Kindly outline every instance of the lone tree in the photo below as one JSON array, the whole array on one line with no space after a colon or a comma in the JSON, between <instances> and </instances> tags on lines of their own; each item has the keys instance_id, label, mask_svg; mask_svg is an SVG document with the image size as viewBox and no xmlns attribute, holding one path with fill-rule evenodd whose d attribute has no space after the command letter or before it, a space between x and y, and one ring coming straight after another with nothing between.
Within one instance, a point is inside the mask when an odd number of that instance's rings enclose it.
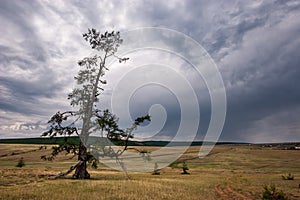
<instances>
[{"instance_id":1,"label":"lone tree","mask_svg":"<svg viewBox=\"0 0 300 200\"><path fill-rule=\"evenodd\" d=\"M42 136L48 136L52 137L59 136L64 136L64 142L59 145L54 147L51 156L42 156L43 159L51 160L60 152L64 151L78 156L78 162L70 168L67 172L59 174L57 177L64 176L74 170L73 178L80 179L89 179L90 175L87 170L87 162L93 162L92 166L96 165L98 156L109 156L117 159L127 148L128 140L133 137L132 132L145 120L151 120L149 115L137 118L129 129L120 129L118 125L118 118L107 110L98 110L95 104L99 101L98 97L104 89L103 86L106 82L103 77L108 69L106 62L108 58L112 57L116 59L121 63L126 61L130 58L121 58L116 55L118 48L122 43L120 32L106 32L101 34L94 29L88 29L88 32L83 34L83 38L90 43L91 48L97 50L99 53L91 57L87 57L79 61L78 65L82 68L78 73L75 79L79 87L74 89L68 96L71 106L76 107L77 111L56 112L48 122L50 126L49 130L43 133ZM102 137L106 137L114 142L122 145L123 149L116 151L112 148L110 144L102 142L101 147L93 150L92 155L87 147L90 134L94 132L100 132ZM76 134L80 139L79 144L70 141L69 136ZM79 129L78 124L82 124Z\"/></svg>"}]
</instances>

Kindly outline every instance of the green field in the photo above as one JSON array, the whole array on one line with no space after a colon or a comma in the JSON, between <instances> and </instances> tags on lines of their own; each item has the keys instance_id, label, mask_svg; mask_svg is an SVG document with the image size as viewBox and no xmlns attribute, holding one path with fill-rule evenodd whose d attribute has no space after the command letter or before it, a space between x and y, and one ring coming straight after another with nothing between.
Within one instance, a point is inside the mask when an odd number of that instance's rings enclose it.
<instances>
[{"instance_id":1,"label":"green field","mask_svg":"<svg viewBox=\"0 0 300 200\"><path fill-rule=\"evenodd\" d=\"M151 173L130 173L128 178L125 173L112 170L104 166L100 166L97 170L93 169L89 169L91 176L91 180L75 180L71 178L71 175L63 179L50 180L51 176L67 170L69 166L76 162L76 158L72 158L61 155L54 162L40 160L40 155L49 154L51 150L50 145L45 149L39 150L40 145L35 144L0 144L0 199L113 199L202 199L206 200L215 199L239 199L252 200L261 199L264 185L275 184L279 190L283 190L288 195L289 199L300 199L300 193L299 189L300 179L300 150L284 150L268 147L261 147L261 145L217 145L209 155L203 159L193 159L186 161L189 168L190 175L181 175L182 169L168 167L161 170L159 175L151 175ZM200 146L192 146L179 160L179 162L187 159L197 157ZM281 175L286 175L290 173L294 176L294 180L283 180ZM26 165L21 168L15 167L22 156ZM159 147L142 147L151 150Z\"/></svg>"}]
</instances>

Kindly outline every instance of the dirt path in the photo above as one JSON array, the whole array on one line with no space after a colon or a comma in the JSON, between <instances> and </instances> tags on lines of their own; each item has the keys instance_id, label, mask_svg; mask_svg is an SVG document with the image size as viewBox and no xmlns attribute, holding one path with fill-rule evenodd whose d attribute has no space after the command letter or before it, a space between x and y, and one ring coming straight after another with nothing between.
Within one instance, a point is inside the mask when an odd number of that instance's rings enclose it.
<instances>
[{"instance_id":1,"label":"dirt path","mask_svg":"<svg viewBox=\"0 0 300 200\"><path fill-rule=\"evenodd\" d=\"M221 198L221 199L226 200L230 200L230 198L227 194L227 193L224 192L220 187L220 185L216 185L215 188L216 191Z\"/></svg>"},{"instance_id":2,"label":"dirt path","mask_svg":"<svg viewBox=\"0 0 300 200\"><path fill-rule=\"evenodd\" d=\"M229 186L228 185L224 188L221 188L220 185L216 185L215 188L215 189L217 193L221 198L221 199L226 200L254 200L234 190Z\"/></svg>"}]
</instances>

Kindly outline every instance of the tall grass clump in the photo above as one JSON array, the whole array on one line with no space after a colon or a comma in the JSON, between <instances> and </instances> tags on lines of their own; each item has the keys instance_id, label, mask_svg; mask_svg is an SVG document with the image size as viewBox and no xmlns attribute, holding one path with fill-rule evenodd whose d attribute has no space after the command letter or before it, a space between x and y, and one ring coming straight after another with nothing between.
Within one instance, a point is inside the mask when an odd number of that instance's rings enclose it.
<instances>
[{"instance_id":1,"label":"tall grass clump","mask_svg":"<svg viewBox=\"0 0 300 200\"><path fill-rule=\"evenodd\" d=\"M288 200L288 198L285 193L281 190L280 191L276 189L276 186L272 184L273 185L268 186L264 186L264 190L262 196L262 200Z\"/></svg>"}]
</instances>

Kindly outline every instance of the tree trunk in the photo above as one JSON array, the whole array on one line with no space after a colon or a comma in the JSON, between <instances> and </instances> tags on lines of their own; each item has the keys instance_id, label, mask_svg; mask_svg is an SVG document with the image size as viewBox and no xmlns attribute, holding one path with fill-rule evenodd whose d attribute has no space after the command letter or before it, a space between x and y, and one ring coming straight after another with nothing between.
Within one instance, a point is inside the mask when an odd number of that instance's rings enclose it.
<instances>
[{"instance_id":1,"label":"tree trunk","mask_svg":"<svg viewBox=\"0 0 300 200\"><path fill-rule=\"evenodd\" d=\"M78 179L89 179L90 177L90 175L87 170L87 160L88 156L87 149L84 144L83 144L81 140L80 142L78 158L78 161L82 161L76 168L75 175L74 173L73 178Z\"/></svg>"}]
</instances>

